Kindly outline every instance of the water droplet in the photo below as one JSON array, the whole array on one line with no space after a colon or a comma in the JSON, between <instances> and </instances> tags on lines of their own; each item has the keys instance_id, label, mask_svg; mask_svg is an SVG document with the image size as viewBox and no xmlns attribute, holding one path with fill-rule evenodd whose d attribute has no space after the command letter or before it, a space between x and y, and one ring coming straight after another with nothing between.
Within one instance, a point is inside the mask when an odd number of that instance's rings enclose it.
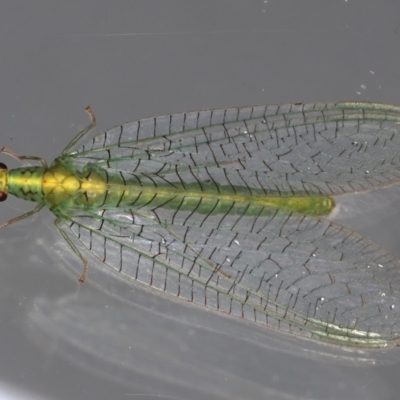
<instances>
[{"instance_id":1,"label":"water droplet","mask_svg":"<svg viewBox=\"0 0 400 400\"><path fill-rule=\"evenodd\" d=\"M366 170L365 173L368 174L370 173L369 170Z\"/></svg>"},{"instance_id":2,"label":"water droplet","mask_svg":"<svg viewBox=\"0 0 400 400\"><path fill-rule=\"evenodd\" d=\"M358 147L358 143L359 142L356 141L352 142L352 145L356 147L357 145Z\"/></svg>"},{"instance_id":3,"label":"water droplet","mask_svg":"<svg viewBox=\"0 0 400 400\"><path fill-rule=\"evenodd\" d=\"M383 268L383 265L382 264L378 264L379 267L382 268Z\"/></svg>"},{"instance_id":4,"label":"water droplet","mask_svg":"<svg viewBox=\"0 0 400 400\"><path fill-rule=\"evenodd\" d=\"M395 307L395 305L391 305L390 308L392 311Z\"/></svg>"},{"instance_id":5,"label":"water droplet","mask_svg":"<svg viewBox=\"0 0 400 400\"><path fill-rule=\"evenodd\" d=\"M266 120L264 119L260 122L262 122L262 124L266 124Z\"/></svg>"},{"instance_id":6,"label":"water droplet","mask_svg":"<svg viewBox=\"0 0 400 400\"><path fill-rule=\"evenodd\" d=\"M238 240L234 240L234 243L238 245L240 245L239 241Z\"/></svg>"}]
</instances>

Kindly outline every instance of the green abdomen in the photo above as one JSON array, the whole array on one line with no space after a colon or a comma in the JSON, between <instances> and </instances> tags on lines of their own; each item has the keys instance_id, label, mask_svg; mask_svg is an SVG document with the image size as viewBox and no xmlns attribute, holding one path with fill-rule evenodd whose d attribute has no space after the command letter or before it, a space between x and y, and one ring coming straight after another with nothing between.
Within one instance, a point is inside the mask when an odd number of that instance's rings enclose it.
<instances>
[{"instance_id":1,"label":"green abdomen","mask_svg":"<svg viewBox=\"0 0 400 400\"><path fill-rule=\"evenodd\" d=\"M112 176L103 174L100 170L96 168L96 173L103 177L106 189L96 202L95 206L101 208L127 208L138 209L144 207L151 209L161 208L186 211L194 211L201 214L264 215L271 212L271 210L281 209L287 212L297 212L309 215L325 215L330 213L334 206L334 201L328 196L317 196L301 195L297 196L272 194L266 195L264 191L252 189L251 194L247 188L217 185L213 183L188 183L174 182L170 184L155 181L144 176L131 179L117 175Z\"/></svg>"}]
</instances>

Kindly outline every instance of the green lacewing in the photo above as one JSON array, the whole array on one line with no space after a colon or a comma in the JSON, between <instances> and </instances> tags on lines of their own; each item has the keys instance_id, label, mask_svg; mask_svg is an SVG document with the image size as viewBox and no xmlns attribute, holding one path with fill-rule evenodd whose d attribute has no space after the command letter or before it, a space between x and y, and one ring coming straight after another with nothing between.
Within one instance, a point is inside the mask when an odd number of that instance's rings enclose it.
<instances>
[{"instance_id":1,"label":"green lacewing","mask_svg":"<svg viewBox=\"0 0 400 400\"><path fill-rule=\"evenodd\" d=\"M0 199L4 200L8 193L38 203L33 210L3 224L1 228L28 216L45 206L54 214L56 227L84 264L83 281L87 273L87 252L128 280L136 281L181 299L272 328L335 344L364 347L397 346L400 330L400 261L382 248L359 234L325 218L336 207L332 196L377 188L400 181L400 107L381 104L357 102L341 102L258 106L179 113L134 121L109 130L80 145L96 123L93 112L87 107L92 123L74 138L49 167L41 157L17 155L4 147L3 152L22 160L37 160L41 165L8 170L3 163L0 167Z\"/></svg>"}]
</instances>

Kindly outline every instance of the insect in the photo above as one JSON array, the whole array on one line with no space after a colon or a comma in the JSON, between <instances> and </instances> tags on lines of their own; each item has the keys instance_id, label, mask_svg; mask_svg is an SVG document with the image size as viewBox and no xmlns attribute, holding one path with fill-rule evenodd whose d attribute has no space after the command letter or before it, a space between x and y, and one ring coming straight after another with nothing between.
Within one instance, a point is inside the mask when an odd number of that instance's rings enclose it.
<instances>
[{"instance_id":1,"label":"insect","mask_svg":"<svg viewBox=\"0 0 400 400\"><path fill-rule=\"evenodd\" d=\"M92 110L87 107L92 123L69 143L60 156L48 166L43 158L18 155L3 147L2 152L22 160L38 161L41 165L9 170L1 163L0 178L0 198L4 201L8 193L38 203L33 210L2 224L0 229L31 215L45 206L55 215L55 225L85 266L80 281L84 281L88 271L87 251L126 278L194 303L283 331L340 345L367 347L397 346L400 333L400 261L366 238L325 218L335 207L333 196L380 187L400 180L400 107L374 103L340 102L234 108L173 114L131 122L109 130L80 145L97 122Z\"/></svg>"}]
</instances>

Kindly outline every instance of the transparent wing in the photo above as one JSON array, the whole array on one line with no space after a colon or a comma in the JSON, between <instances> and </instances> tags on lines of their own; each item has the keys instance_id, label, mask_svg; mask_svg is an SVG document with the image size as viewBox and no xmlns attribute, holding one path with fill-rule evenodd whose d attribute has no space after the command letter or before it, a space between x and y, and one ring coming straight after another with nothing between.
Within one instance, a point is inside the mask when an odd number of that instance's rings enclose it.
<instances>
[{"instance_id":1,"label":"transparent wing","mask_svg":"<svg viewBox=\"0 0 400 400\"><path fill-rule=\"evenodd\" d=\"M149 207L145 210L101 210L73 216L72 221L65 231L76 238L102 262L129 278L172 295L203 306L278 329L339 344L366 346L384 346L398 337L400 330L399 316L400 302L399 262L376 244L346 228L326 220L271 210L270 215L256 216L222 215L209 217L181 210L153 209Z\"/></svg>"},{"instance_id":2,"label":"transparent wing","mask_svg":"<svg viewBox=\"0 0 400 400\"><path fill-rule=\"evenodd\" d=\"M175 114L140 120L117 127L101 134L75 152L65 156L78 167L90 163L105 167L113 171L129 172L130 177L134 176L143 184L169 184L171 188L195 183L202 190L202 183L241 187L250 193L253 189L281 194L324 194L331 195L364 190L392 183L400 179L400 108L382 104L350 103L323 103L274 106L248 107Z\"/></svg>"},{"instance_id":3,"label":"transparent wing","mask_svg":"<svg viewBox=\"0 0 400 400\"><path fill-rule=\"evenodd\" d=\"M75 237L101 261L132 279L186 300L282 330L343 344L366 346L383 346L397 338L400 332L398 313L400 308L399 261L375 244L350 230L326 220L244 203L222 211L214 207L208 211L200 207L202 199L190 209L184 205L186 195L181 195L181 201L173 208L152 199L135 207L106 206L82 212L66 210L66 217L71 220L70 226L64 228L67 234ZM213 193L212 197L217 203L220 186L246 194L338 194L369 189L398 181L400 177L400 108L370 103L329 103L239 108L168 115L129 123L103 133L76 151L62 157L80 169L92 164L102 168L110 175L119 176L121 182L137 182L137 187L170 187L169 195L174 199L173 188L188 189L198 198L200 193Z\"/></svg>"}]
</instances>

